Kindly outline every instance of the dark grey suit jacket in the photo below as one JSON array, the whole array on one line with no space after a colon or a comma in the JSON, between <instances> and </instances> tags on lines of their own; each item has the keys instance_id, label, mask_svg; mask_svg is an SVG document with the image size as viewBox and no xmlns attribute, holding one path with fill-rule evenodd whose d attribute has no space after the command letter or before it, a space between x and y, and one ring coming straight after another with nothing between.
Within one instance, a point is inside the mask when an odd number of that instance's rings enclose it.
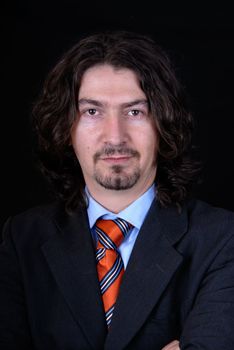
<instances>
[{"instance_id":1,"label":"dark grey suit jacket","mask_svg":"<svg viewBox=\"0 0 234 350\"><path fill-rule=\"evenodd\" d=\"M5 226L3 243L0 248L0 349L74 350L97 349L115 350L126 349L158 350L174 339L179 339L181 349L234 350L234 213L214 208L202 202L192 201L185 204L180 215L176 208L162 208L154 201L137 239L128 264L121 287L110 330L107 333L96 271L95 250L88 225L86 210L79 210L71 216L67 215L60 204L55 204L45 207L35 208L10 219Z\"/></svg>"}]
</instances>

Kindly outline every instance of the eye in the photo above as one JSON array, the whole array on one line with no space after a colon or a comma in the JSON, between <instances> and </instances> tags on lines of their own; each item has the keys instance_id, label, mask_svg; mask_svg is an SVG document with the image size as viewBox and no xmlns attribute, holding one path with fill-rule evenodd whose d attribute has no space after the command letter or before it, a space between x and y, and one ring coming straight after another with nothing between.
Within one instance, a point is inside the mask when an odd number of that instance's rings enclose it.
<instances>
[{"instance_id":1,"label":"eye","mask_svg":"<svg viewBox=\"0 0 234 350\"><path fill-rule=\"evenodd\" d=\"M87 110L87 113L90 115L95 115L97 111L96 109L91 108Z\"/></svg>"},{"instance_id":2,"label":"eye","mask_svg":"<svg viewBox=\"0 0 234 350\"><path fill-rule=\"evenodd\" d=\"M95 108L87 108L83 110L81 110L80 114L81 112L81 116L88 118L93 118L91 119L98 117L100 115L100 111Z\"/></svg>"},{"instance_id":3,"label":"eye","mask_svg":"<svg viewBox=\"0 0 234 350\"><path fill-rule=\"evenodd\" d=\"M138 116L139 115L141 111L136 109L132 110L131 109L128 113L129 115L134 116Z\"/></svg>"}]
</instances>

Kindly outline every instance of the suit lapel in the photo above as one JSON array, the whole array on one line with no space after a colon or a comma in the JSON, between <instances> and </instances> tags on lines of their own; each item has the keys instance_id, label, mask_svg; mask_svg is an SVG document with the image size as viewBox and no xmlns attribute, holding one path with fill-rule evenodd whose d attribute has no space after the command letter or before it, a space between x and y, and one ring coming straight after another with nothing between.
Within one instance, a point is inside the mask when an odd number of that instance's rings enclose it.
<instances>
[{"instance_id":1,"label":"suit lapel","mask_svg":"<svg viewBox=\"0 0 234 350\"><path fill-rule=\"evenodd\" d=\"M184 211L179 215L176 209L162 209L154 202L138 236L127 268L124 276L111 325L106 341L105 348L107 350L123 349L132 339L143 324L158 301L182 261L182 257L175 250L172 245L184 234L187 227L186 213Z\"/></svg>"},{"instance_id":2,"label":"suit lapel","mask_svg":"<svg viewBox=\"0 0 234 350\"><path fill-rule=\"evenodd\" d=\"M87 222L86 212L81 212L77 215L59 217L56 222L58 230L56 235L42 246L43 252L60 290L66 301L74 318L82 329L87 338L87 340L94 349L102 348L106 334L106 326L97 275L95 257L92 239Z\"/></svg>"}]
</instances>

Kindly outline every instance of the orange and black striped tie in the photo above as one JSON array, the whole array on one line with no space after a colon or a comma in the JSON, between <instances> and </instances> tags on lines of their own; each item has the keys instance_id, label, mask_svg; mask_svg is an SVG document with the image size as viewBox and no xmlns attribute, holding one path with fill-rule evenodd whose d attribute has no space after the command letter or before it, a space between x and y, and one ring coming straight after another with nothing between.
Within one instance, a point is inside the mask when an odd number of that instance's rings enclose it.
<instances>
[{"instance_id":1,"label":"orange and black striped tie","mask_svg":"<svg viewBox=\"0 0 234 350\"><path fill-rule=\"evenodd\" d=\"M101 219L97 220L95 229L97 234L98 241L96 254L97 264L97 269L105 313L108 328L110 325L120 285L124 271L124 267L122 259L118 249L119 246L131 228L133 226L122 219L118 218L114 220L105 220Z\"/></svg>"}]
</instances>

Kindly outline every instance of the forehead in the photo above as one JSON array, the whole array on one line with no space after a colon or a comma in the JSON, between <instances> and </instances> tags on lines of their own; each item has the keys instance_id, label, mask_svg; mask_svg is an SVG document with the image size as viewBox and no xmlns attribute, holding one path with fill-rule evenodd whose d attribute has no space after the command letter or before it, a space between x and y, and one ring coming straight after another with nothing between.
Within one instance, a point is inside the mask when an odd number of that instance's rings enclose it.
<instances>
[{"instance_id":1,"label":"forehead","mask_svg":"<svg viewBox=\"0 0 234 350\"><path fill-rule=\"evenodd\" d=\"M123 100L127 99L138 98L145 98L145 94L141 88L139 80L137 74L133 70L126 68L117 68L112 66L108 64L103 64L94 66L86 70L82 77L81 82L79 93L79 98L93 98L97 99L102 98L114 98L115 96Z\"/></svg>"}]
</instances>

